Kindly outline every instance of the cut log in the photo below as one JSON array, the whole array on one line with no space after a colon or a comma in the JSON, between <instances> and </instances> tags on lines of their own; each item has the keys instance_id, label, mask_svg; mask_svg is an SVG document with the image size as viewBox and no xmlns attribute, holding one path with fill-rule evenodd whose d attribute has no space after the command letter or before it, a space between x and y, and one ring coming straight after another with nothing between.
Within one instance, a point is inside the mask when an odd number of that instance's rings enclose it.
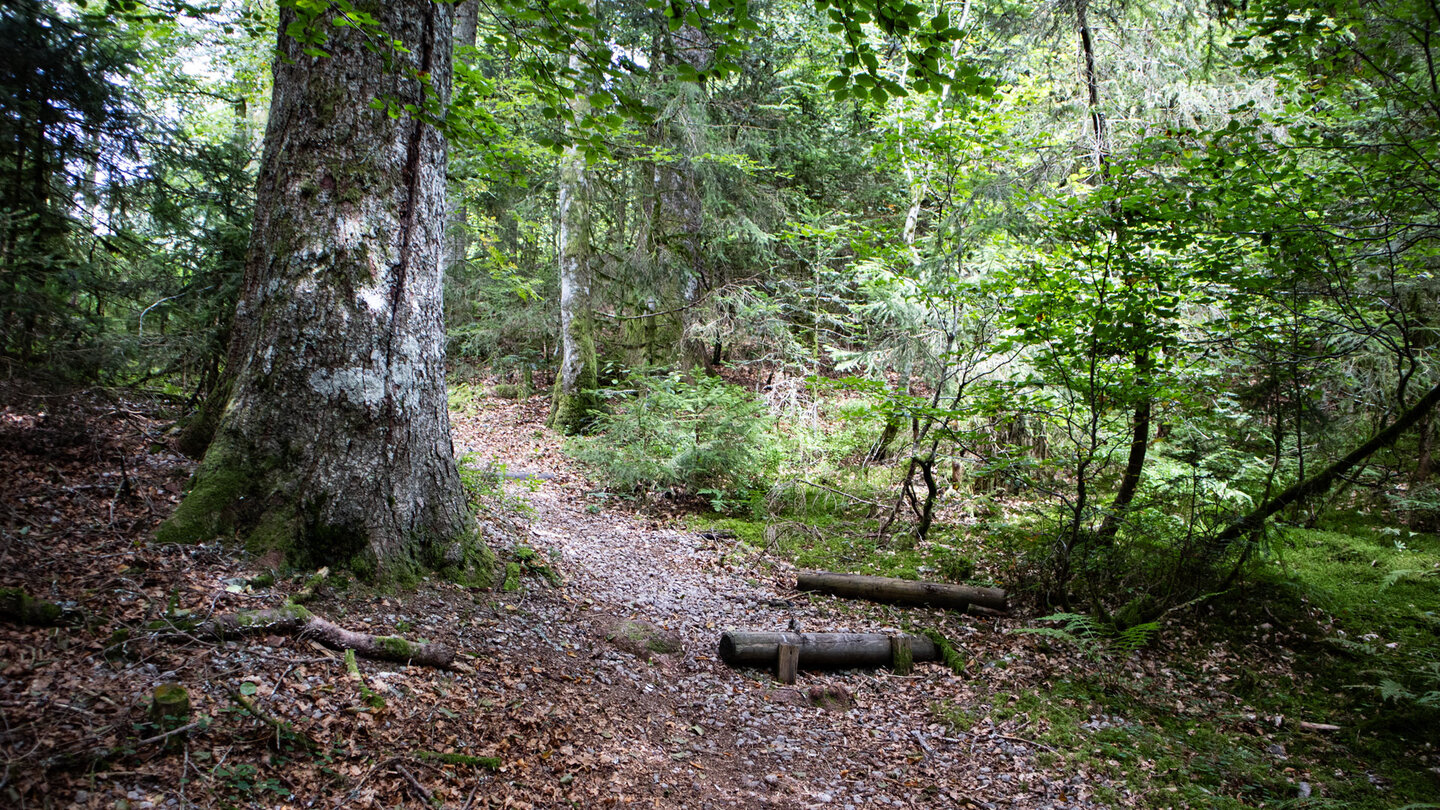
<instances>
[{"instance_id":1,"label":"cut log","mask_svg":"<svg viewBox=\"0 0 1440 810\"><path fill-rule=\"evenodd\" d=\"M183 735L179 730L189 724L191 715L191 704L188 692L183 686L177 683L166 683L154 688L147 712L149 718L155 730L161 733L168 750L177 750L182 747L184 742ZM167 732L176 732L167 736Z\"/></svg>"},{"instance_id":2,"label":"cut log","mask_svg":"<svg viewBox=\"0 0 1440 810\"><path fill-rule=\"evenodd\" d=\"M1007 594L1003 589L979 587L871 576L821 572L799 572L796 589L803 591L813 591L880 602L951 608L963 610L972 605L1003 612L1007 610Z\"/></svg>"},{"instance_id":3,"label":"cut log","mask_svg":"<svg viewBox=\"0 0 1440 810\"><path fill-rule=\"evenodd\" d=\"M893 661L891 635L882 633L800 633L728 631L722 634L719 644L719 654L723 661L733 666L771 667L777 664L781 644L795 644L798 648L798 667L804 669L849 668L889 666ZM913 661L938 661L936 645L927 637L907 636Z\"/></svg>"},{"instance_id":4,"label":"cut log","mask_svg":"<svg viewBox=\"0 0 1440 810\"><path fill-rule=\"evenodd\" d=\"M203 638L223 638L267 633L274 634L297 634L314 639L334 650L351 650L368 658L444 668L448 667L454 659L454 652L449 646L438 643L416 643L394 636L380 636L347 630L311 613L299 605L287 604L277 609L245 612L217 616L198 627L195 634Z\"/></svg>"}]
</instances>

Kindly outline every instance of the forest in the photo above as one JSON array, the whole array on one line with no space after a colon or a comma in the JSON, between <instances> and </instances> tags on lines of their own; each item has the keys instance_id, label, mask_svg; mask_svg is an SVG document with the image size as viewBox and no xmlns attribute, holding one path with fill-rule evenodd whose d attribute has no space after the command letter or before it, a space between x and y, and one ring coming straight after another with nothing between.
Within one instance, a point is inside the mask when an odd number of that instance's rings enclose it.
<instances>
[{"instance_id":1,"label":"forest","mask_svg":"<svg viewBox=\"0 0 1440 810\"><path fill-rule=\"evenodd\" d=\"M1430 0L285 0L8 0L0 13L0 805L20 807L783 807L787 808L1440 807L1440 70L1440 5Z\"/></svg>"}]
</instances>

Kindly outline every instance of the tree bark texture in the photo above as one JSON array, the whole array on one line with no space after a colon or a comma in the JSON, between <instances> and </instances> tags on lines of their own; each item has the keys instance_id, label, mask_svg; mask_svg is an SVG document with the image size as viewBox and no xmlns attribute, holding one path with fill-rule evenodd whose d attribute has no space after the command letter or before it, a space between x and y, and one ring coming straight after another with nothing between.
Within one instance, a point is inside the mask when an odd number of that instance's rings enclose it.
<instances>
[{"instance_id":1,"label":"tree bark texture","mask_svg":"<svg viewBox=\"0 0 1440 810\"><path fill-rule=\"evenodd\" d=\"M575 143L566 147L560 159L558 191L558 254L559 258L561 362L553 393L550 426L568 433L581 431L591 420L591 411L599 408L598 376L592 291L590 196L591 177L583 150ZM572 108L577 120L589 112L584 92L577 92ZM571 53L571 67L581 71L583 63L578 53ZM593 11L594 0L587 1Z\"/></svg>"},{"instance_id":2,"label":"tree bark texture","mask_svg":"<svg viewBox=\"0 0 1440 810\"><path fill-rule=\"evenodd\" d=\"M231 399L184 502L158 532L163 540L195 542L234 534L256 550L275 550L299 565L347 562L360 573L418 563L451 568L468 579L488 579L485 555L472 530L453 455L445 392L440 256L443 243L447 146L441 132L414 115L372 109L371 100L422 106L449 99L453 7L428 0L403 0L374 6L383 33L405 47L376 53L368 33L316 21L329 34L328 57L309 57L285 30L296 18L292 7L281 8L279 49L246 278L236 325L249 333Z\"/></svg>"},{"instance_id":3,"label":"tree bark texture","mask_svg":"<svg viewBox=\"0 0 1440 810\"><path fill-rule=\"evenodd\" d=\"M844 597L854 597L880 602L954 608L963 610L971 604L993 610L1003 611L1007 609L1007 594L1003 589L979 587L871 576L821 572L800 572L797 577L797 590L822 592Z\"/></svg>"},{"instance_id":4,"label":"tree bark texture","mask_svg":"<svg viewBox=\"0 0 1440 810\"><path fill-rule=\"evenodd\" d=\"M882 633L795 633L732 631L723 632L719 644L719 654L723 661L733 666L775 666L781 644L796 645L799 650L798 667L808 669L889 666L893 661L892 635ZM907 635L911 661L938 661L938 652L933 641L927 637Z\"/></svg>"}]
</instances>

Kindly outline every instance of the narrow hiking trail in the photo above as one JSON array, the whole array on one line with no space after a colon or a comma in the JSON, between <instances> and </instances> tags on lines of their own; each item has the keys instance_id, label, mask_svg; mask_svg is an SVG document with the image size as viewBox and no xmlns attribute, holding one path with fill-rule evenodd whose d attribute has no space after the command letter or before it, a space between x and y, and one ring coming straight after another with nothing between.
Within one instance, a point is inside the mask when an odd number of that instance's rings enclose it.
<instances>
[{"instance_id":1,"label":"narrow hiking trail","mask_svg":"<svg viewBox=\"0 0 1440 810\"><path fill-rule=\"evenodd\" d=\"M722 630L898 631L901 609L795 593L791 566L724 540L671 526L621 508L600 507L592 487L559 451L560 438L543 429L544 401L491 402L480 413L454 416L456 449L504 465L508 474L537 476L511 486L534 510L525 541L556 562L565 579L558 600L541 594L517 597L514 613L534 616L533 637L556 652L581 651L593 671L590 695L602 704L630 706L612 754L613 783L629 796L648 796L661 807L1090 807L1096 775L1049 772L1034 763L1042 745L1026 738L1024 717L995 725L985 712L993 695L1017 691L1042 674L1026 661L1029 646L1004 633L1005 620L952 616L916 608L903 609L915 625L938 627L972 656L970 671L961 678L939 664L920 665L910 677L884 671L802 672L795 686L780 685L768 671L729 668L716 657ZM638 619L678 633L684 652L640 658L606 643L616 621ZM966 731L941 723L936 709L942 705L974 722ZM824 693L846 705L821 708L811 699ZM516 640L508 633L492 640L501 646Z\"/></svg>"},{"instance_id":2,"label":"narrow hiking trail","mask_svg":"<svg viewBox=\"0 0 1440 810\"><path fill-rule=\"evenodd\" d=\"M594 486L559 452L561 439L543 428L544 400L487 400L453 416L456 449L541 478L507 484L507 496L529 504L529 516L484 515L496 551L507 561L524 545L560 572L558 584L530 574L519 590L474 589L430 579L411 590L375 589L337 575L307 607L344 628L445 643L459 653L453 670L359 659L352 672L341 655L308 637L281 634L217 641L196 638L189 630L212 617L280 606L302 585L299 577L273 576L274 562L228 546L156 544L153 530L178 504L194 464L171 450L172 430L156 402L104 393L49 396L0 391L0 585L64 604L84 620L64 627L35 627L0 621L0 806L22 808L452 808L1085 808L1134 804L1139 797L1075 761L1095 762L1037 744L1047 720L1017 710L1016 699L1087 664L1030 636L1005 632L1018 622L881 606L795 593L792 570L778 559L593 496ZM882 669L801 674L795 686L779 685L768 671L730 668L716 659L719 635L724 629L784 630L793 623L808 631L939 629L970 656L964 677L931 663L902 678ZM180 684L189 692L194 722L177 746L158 743L145 715L152 691L163 684ZM679 638L681 651L655 655L613 636L617 622L647 621ZM1085 725L1096 732L1122 719L1098 716Z\"/></svg>"}]
</instances>

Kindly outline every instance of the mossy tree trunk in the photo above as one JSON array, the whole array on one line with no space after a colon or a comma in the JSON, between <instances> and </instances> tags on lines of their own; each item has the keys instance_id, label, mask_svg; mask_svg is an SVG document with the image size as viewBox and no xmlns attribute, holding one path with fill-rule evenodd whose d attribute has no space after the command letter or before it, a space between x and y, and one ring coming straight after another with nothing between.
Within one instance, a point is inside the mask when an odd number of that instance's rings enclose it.
<instances>
[{"instance_id":1,"label":"mossy tree trunk","mask_svg":"<svg viewBox=\"0 0 1440 810\"><path fill-rule=\"evenodd\" d=\"M246 278L237 320L245 328L247 348L235 375L232 395L184 502L158 532L162 540L193 541L235 536L257 551L277 550L294 564L348 563L361 574L374 566L399 573L417 563L453 566L480 577L483 549L476 545L453 455L445 393L440 265L445 211L446 142L434 127L402 112L396 119L370 106L372 99L420 106L449 97L453 6L427 0L403 0L373 6L384 35L405 45L381 54L366 47L374 34L316 22L329 36L322 59L304 54L300 43L282 32L297 19L291 6L281 7L279 49Z\"/></svg>"},{"instance_id":2,"label":"mossy tree trunk","mask_svg":"<svg viewBox=\"0 0 1440 810\"><path fill-rule=\"evenodd\" d=\"M591 412L599 407L598 375L592 291L593 278L591 242L590 195L591 178L583 150L576 143L566 147L560 159L558 193L558 251L559 259L561 364L555 381L549 425L570 434L583 430L591 420ZM584 92L578 92L571 106L577 121L589 112ZM571 55L571 67L578 71L584 66L579 53ZM594 11L594 0L587 0L587 5Z\"/></svg>"}]
</instances>

